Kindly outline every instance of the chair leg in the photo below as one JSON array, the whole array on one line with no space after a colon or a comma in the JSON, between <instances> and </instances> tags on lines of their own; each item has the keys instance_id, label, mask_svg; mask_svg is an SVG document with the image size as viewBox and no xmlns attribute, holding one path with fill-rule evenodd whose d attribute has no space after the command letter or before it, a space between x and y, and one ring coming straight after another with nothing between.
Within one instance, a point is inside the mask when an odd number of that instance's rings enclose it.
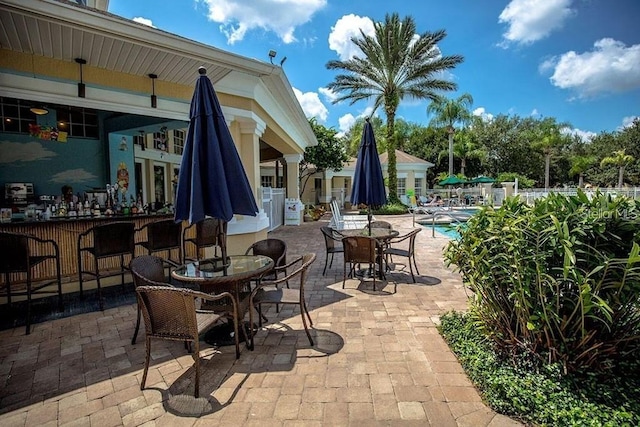
<instances>
[{"instance_id":1,"label":"chair leg","mask_svg":"<svg viewBox=\"0 0 640 427\"><path fill-rule=\"evenodd\" d=\"M31 292L31 276L30 271L27 271L27 303L26 326L26 330L25 335L29 335L30 334L31 312L31 305L32 301Z\"/></svg>"},{"instance_id":2,"label":"chair leg","mask_svg":"<svg viewBox=\"0 0 640 427\"><path fill-rule=\"evenodd\" d=\"M58 309L61 313L64 310L62 296L62 292L61 271L60 261L59 257L55 259L56 263L56 275L58 290Z\"/></svg>"},{"instance_id":3,"label":"chair leg","mask_svg":"<svg viewBox=\"0 0 640 427\"><path fill-rule=\"evenodd\" d=\"M145 364L140 389L143 390L145 386L148 371L150 360L150 352L151 338L147 336L146 339L146 347Z\"/></svg>"},{"instance_id":4,"label":"chair leg","mask_svg":"<svg viewBox=\"0 0 640 427\"><path fill-rule=\"evenodd\" d=\"M415 254L413 254L412 259L413 257L413 262L416 270L416 274L420 275L417 264L415 257Z\"/></svg>"},{"instance_id":5,"label":"chair leg","mask_svg":"<svg viewBox=\"0 0 640 427\"><path fill-rule=\"evenodd\" d=\"M199 341L197 337L194 341L194 346L195 348L192 354L194 361L196 374L195 379L195 386L194 397L199 399L199 389L200 373L199 358L200 360L199 349Z\"/></svg>"},{"instance_id":6,"label":"chair leg","mask_svg":"<svg viewBox=\"0 0 640 427\"><path fill-rule=\"evenodd\" d=\"M325 263L323 271L323 277L326 273L326 272L328 261L329 255L327 252L325 259Z\"/></svg>"},{"instance_id":7,"label":"chair leg","mask_svg":"<svg viewBox=\"0 0 640 427\"><path fill-rule=\"evenodd\" d=\"M132 338L131 344L134 345L136 341L137 336L139 331L140 322L141 318L141 311L139 306L138 305L137 312L137 320L135 328L133 337Z\"/></svg>"},{"instance_id":8,"label":"chair leg","mask_svg":"<svg viewBox=\"0 0 640 427\"><path fill-rule=\"evenodd\" d=\"M104 310L102 296L101 288L100 277L98 262L98 258L94 256L94 265L96 277L97 291L98 295L99 307L102 312Z\"/></svg>"},{"instance_id":9,"label":"chair leg","mask_svg":"<svg viewBox=\"0 0 640 427\"><path fill-rule=\"evenodd\" d=\"M311 336L307 323L305 316L305 311L307 315L308 316L310 315L306 311L306 307L303 303L303 305L301 308L301 315L304 328L308 338L311 346L313 346L314 342ZM311 320L309 316L309 321L311 322Z\"/></svg>"}]
</instances>

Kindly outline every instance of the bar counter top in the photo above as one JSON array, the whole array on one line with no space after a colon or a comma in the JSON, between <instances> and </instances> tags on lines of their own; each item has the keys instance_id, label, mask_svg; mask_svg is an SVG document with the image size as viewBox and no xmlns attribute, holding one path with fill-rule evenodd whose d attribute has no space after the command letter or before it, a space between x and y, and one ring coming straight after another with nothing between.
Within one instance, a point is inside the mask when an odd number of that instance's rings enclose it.
<instances>
[{"instance_id":1,"label":"bar counter top","mask_svg":"<svg viewBox=\"0 0 640 427\"><path fill-rule=\"evenodd\" d=\"M75 222L115 221L134 221L142 219L152 219L154 220L165 219L173 217L173 213L145 213L143 214L116 215L84 216L75 216L53 217L48 220L19 218L14 218L9 222L4 222L0 223L0 231L5 228L12 228L12 226L27 226L32 225L55 224ZM9 232L14 230L5 230Z\"/></svg>"}]
</instances>

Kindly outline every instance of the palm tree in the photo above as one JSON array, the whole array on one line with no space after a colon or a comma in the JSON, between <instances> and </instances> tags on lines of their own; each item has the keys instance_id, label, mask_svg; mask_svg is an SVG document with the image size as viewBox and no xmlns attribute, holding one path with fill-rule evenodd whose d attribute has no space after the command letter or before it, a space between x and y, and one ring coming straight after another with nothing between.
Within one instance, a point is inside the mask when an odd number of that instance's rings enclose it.
<instances>
[{"instance_id":1,"label":"palm tree","mask_svg":"<svg viewBox=\"0 0 640 427\"><path fill-rule=\"evenodd\" d=\"M453 150L454 156L460 159L461 163L461 175L465 176L466 160L477 159L483 161L487 155L486 151L477 146L472 139L472 136L467 132L462 132L457 135L458 139L454 144Z\"/></svg>"},{"instance_id":2,"label":"palm tree","mask_svg":"<svg viewBox=\"0 0 640 427\"><path fill-rule=\"evenodd\" d=\"M452 82L438 78L442 72L453 68L464 60L460 55L442 56L437 44L446 37L446 31L426 32L416 37L416 25L414 19L408 16L401 20L398 14L386 15L384 22L374 22L374 36L368 36L361 29L359 37L354 37L350 40L362 51L362 57L356 56L345 61L334 60L327 63L327 69L343 70L348 73L338 75L327 87L339 95L334 103L350 100L352 105L358 101L374 98L374 112L379 106L384 106L387 122L387 135L389 202L399 203L397 192L397 172L395 151L396 147L394 123L398 106L404 98L425 99L435 100L438 96L437 92L455 90L457 85Z\"/></svg>"},{"instance_id":3,"label":"palm tree","mask_svg":"<svg viewBox=\"0 0 640 427\"><path fill-rule=\"evenodd\" d=\"M618 183L617 188L622 188L623 184L624 175L625 167L630 164L635 160L633 156L626 154L624 149L620 150L614 151L611 156L606 157L602 159L600 166L604 168L610 165L615 166L619 168Z\"/></svg>"},{"instance_id":4,"label":"palm tree","mask_svg":"<svg viewBox=\"0 0 640 427\"><path fill-rule=\"evenodd\" d=\"M571 168L569 171L569 176L579 175L578 188L584 188L584 173L592 166L596 159L592 156L584 155L576 155L570 158Z\"/></svg>"},{"instance_id":5,"label":"palm tree","mask_svg":"<svg viewBox=\"0 0 640 427\"><path fill-rule=\"evenodd\" d=\"M532 145L533 147L542 151L545 159L545 181L544 188L548 190L550 182L550 165L552 157L557 150L568 143L568 139L566 135L562 135L560 129L570 126L566 123L556 123L554 118L547 118L542 121L536 135L534 136L535 140Z\"/></svg>"},{"instance_id":6,"label":"palm tree","mask_svg":"<svg viewBox=\"0 0 640 427\"><path fill-rule=\"evenodd\" d=\"M434 99L427 109L427 113L435 116L430 123L435 126L444 126L448 134L449 150L449 175L453 175L453 161L454 153L453 142L455 131L455 125L460 124L465 125L471 121L472 117L470 110L473 100L470 94L466 93L455 99L449 99L442 97L438 97Z\"/></svg>"}]
</instances>

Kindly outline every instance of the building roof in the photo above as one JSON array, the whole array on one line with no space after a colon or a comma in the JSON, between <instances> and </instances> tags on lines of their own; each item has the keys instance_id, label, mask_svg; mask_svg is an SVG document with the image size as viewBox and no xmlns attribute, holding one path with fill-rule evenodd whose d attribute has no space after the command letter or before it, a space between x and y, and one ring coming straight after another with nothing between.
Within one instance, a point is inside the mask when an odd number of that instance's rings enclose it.
<instances>
[{"instance_id":1,"label":"building roof","mask_svg":"<svg viewBox=\"0 0 640 427\"><path fill-rule=\"evenodd\" d=\"M3 0L0 5L0 46L11 51L74 63L75 58L81 58L87 61L86 66L139 76L157 75L159 80L193 87L197 77L197 69L203 65L207 70L207 75L214 84L235 75L246 82L246 77L262 82L273 101L266 101L264 108L269 112L269 106L276 105L281 109L281 117L288 117L302 146L306 146L305 141L317 141L314 134L282 68L267 62L245 57L204 44L103 11L63 0ZM239 85L224 85L216 87L217 92L240 96L248 96L246 87Z\"/></svg>"},{"instance_id":2,"label":"building roof","mask_svg":"<svg viewBox=\"0 0 640 427\"><path fill-rule=\"evenodd\" d=\"M422 159L399 150L395 150L396 156L396 165L417 166L421 165L425 168L429 168L434 166L434 164ZM380 161L382 166L386 167L388 160L388 152L384 152L379 155ZM351 157L346 164L347 168L349 166L354 167L357 160L357 157Z\"/></svg>"}]
</instances>

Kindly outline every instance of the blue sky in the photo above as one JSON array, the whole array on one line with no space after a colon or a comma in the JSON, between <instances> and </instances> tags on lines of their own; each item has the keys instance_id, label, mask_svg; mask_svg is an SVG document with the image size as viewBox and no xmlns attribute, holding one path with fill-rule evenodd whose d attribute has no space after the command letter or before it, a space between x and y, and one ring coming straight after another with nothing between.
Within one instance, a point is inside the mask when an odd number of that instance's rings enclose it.
<instances>
[{"instance_id":1,"label":"blue sky","mask_svg":"<svg viewBox=\"0 0 640 427\"><path fill-rule=\"evenodd\" d=\"M444 55L461 54L466 60L449 74L449 78L458 84L458 92L444 94L449 97L456 97L465 92L473 95L473 112L488 119L499 114L556 118L562 122L569 122L576 132L584 136L621 129L640 114L640 0L429 0L409 1L353 0L109 0L109 12L194 40L245 56L269 62L268 52L272 49L277 52L276 65L286 56L283 68L307 116L315 116L319 122L343 132L347 130L356 118L370 113L370 103L332 104L332 94L325 89L337 73L325 67L328 61L358 55L349 37L372 30L372 21L382 21L386 13L398 12L401 17L413 16L419 33L445 29L448 35L438 46ZM398 109L397 117L426 126L431 118L426 113L427 101L405 100Z\"/></svg>"}]
</instances>

